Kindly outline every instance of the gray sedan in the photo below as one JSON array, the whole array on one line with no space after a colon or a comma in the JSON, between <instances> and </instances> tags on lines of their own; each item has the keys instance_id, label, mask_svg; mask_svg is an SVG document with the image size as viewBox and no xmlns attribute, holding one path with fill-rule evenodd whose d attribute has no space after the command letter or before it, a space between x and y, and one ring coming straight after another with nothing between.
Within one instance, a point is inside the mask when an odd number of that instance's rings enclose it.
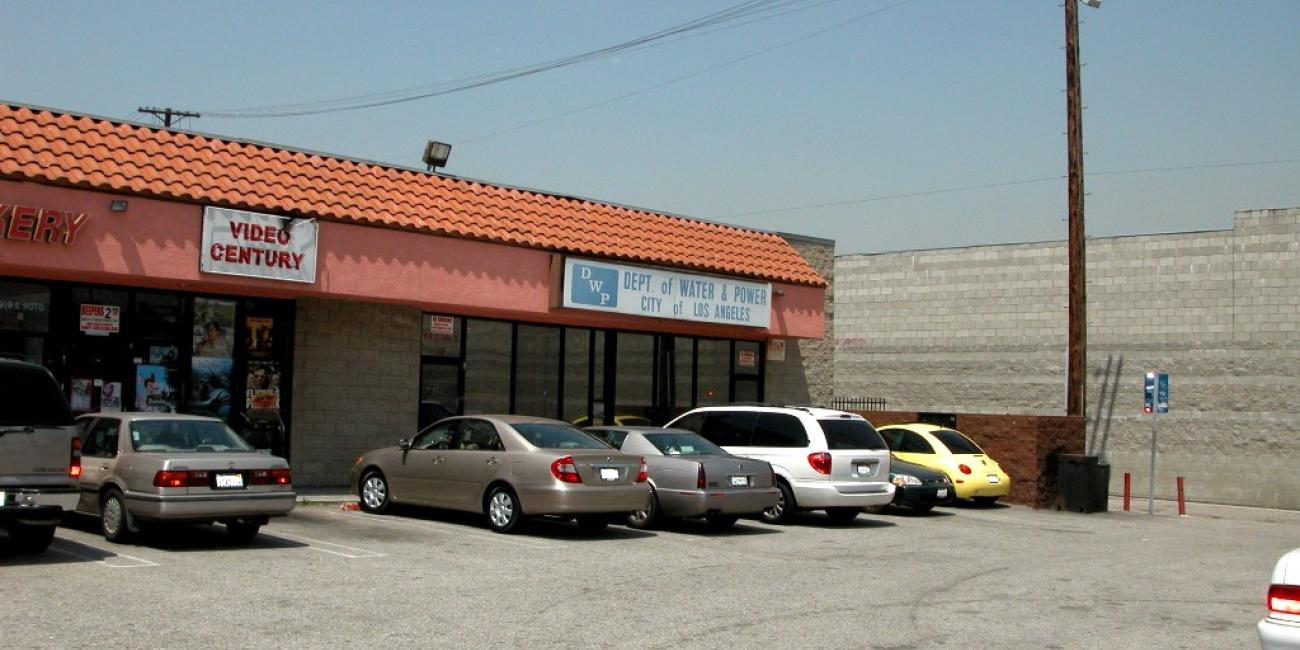
<instances>
[{"instance_id":1,"label":"gray sedan","mask_svg":"<svg viewBox=\"0 0 1300 650\"><path fill-rule=\"evenodd\" d=\"M379 513L398 503L485 513L494 532L513 532L526 515L556 515L576 518L581 527L596 530L604 527L610 514L622 515L645 508L650 495L645 460L639 455L621 454L598 442L568 423L543 418L511 415L485 415L447 418L430 426L410 440L402 439L397 446L373 450L359 457L351 471L350 484L366 512Z\"/></svg>"},{"instance_id":2,"label":"gray sedan","mask_svg":"<svg viewBox=\"0 0 1300 650\"><path fill-rule=\"evenodd\" d=\"M605 426L586 428L587 433L625 453L643 454L647 461L653 497L646 509L633 512L629 517L629 525L638 528L649 528L660 517L704 517L712 527L723 529L730 527L742 516L755 516L777 504L781 494L774 483L772 466L765 461L734 456L695 433L683 430L648 427Z\"/></svg>"},{"instance_id":3,"label":"gray sedan","mask_svg":"<svg viewBox=\"0 0 1300 650\"><path fill-rule=\"evenodd\" d=\"M108 541L122 542L139 529L139 522L194 523L223 522L231 536L242 543L251 540L270 517L286 515L293 509L296 500L286 459L255 451L219 419L166 413L113 413L84 415L76 420L83 443L78 512L99 516L103 534Z\"/></svg>"}]
</instances>

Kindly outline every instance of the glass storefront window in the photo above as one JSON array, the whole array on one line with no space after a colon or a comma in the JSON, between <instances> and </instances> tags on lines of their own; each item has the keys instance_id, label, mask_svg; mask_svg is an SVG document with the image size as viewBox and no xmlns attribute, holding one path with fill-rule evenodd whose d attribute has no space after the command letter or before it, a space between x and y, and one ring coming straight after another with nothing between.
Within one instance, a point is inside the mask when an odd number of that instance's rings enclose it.
<instances>
[{"instance_id":1,"label":"glass storefront window","mask_svg":"<svg viewBox=\"0 0 1300 650\"><path fill-rule=\"evenodd\" d=\"M48 329L50 302L50 293L48 288L43 286L7 281L0 281L0 330L45 333Z\"/></svg>"},{"instance_id":2,"label":"glass storefront window","mask_svg":"<svg viewBox=\"0 0 1300 650\"><path fill-rule=\"evenodd\" d=\"M725 404L730 401L730 357L731 343L727 340L699 339L697 343L698 348L697 369L698 380L696 390L696 407Z\"/></svg>"},{"instance_id":3,"label":"glass storefront window","mask_svg":"<svg viewBox=\"0 0 1300 650\"><path fill-rule=\"evenodd\" d=\"M422 355L427 356L454 358L459 358L461 354L461 340L463 329L463 319L458 317L432 314L424 314L422 330Z\"/></svg>"},{"instance_id":4,"label":"glass storefront window","mask_svg":"<svg viewBox=\"0 0 1300 650\"><path fill-rule=\"evenodd\" d=\"M553 418L558 414L559 400L560 328L519 324L517 328L515 394L514 413Z\"/></svg>"},{"instance_id":5,"label":"glass storefront window","mask_svg":"<svg viewBox=\"0 0 1300 650\"><path fill-rule=\"evenodd\" d=\"M590 381L591 359L591 330L568 327L565 331L564 379L564 399L562 419L568 422L574 422L587 417Z\"/></svg>"},{"instance_id":6,"label":"glass storefront window","mask_svg":"<svg viewBox=\"0 0 1300 650\"><path fill-rule=\"evenodd\" d=\"M687 337L676 337L674 342L673 371L673 379L674 391L672 403L674 416L691 408L694 393L692 381L693 373L694 339Z\"/></svg>"},{"instance_id":7,"label":"glass storefront window","mask_svg":"<svg viewBox=\"0 0 1300 650\"><path fill-rule=\"evenodd\" d=\"M616 407L611 411L606 413L606 421L623 416L639 416L645 418L650 417L651 413L653 384L653 358L655 347L655 340L653 335L617 332Z\"/></svg>"},{"instance_id":8,"label":"glass storefront window","mask_svg":"<svg viewBox=\"0 0 1300 650\"><path fill-rule=\"evenodd\" d=\"M734 346L736 358L734 366L736 375L747 376L757 376L759 372L759 353L760 343L752 341L736 341ZM736 401L740 401L739 396Z\"/></svg>"},{"instance_id":9,"label":"glass storefront window","mask_svg":"<svg viewBox=\"0 0 1300 650\"><path fill-rule=\"evenodd\" d=\"M510 382L512 347L512 327L510 323L494 321L467 319L465 323L465 414L508 413L510 405Z\"/></svg>"}]
</instances>

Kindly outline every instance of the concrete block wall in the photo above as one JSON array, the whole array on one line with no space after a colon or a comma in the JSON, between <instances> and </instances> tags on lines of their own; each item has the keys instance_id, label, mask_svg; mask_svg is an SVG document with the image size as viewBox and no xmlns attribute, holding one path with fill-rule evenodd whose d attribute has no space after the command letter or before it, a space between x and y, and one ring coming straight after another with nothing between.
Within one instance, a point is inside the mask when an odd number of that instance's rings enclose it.
<instances>
[{"instance_id":1,"label":"concrete block wall","mask_svg":"<svg viewBox=\"0 0 1300 650\"><path fill-rule=\"evenodd\" d=\"M292 424L293 455L291 464L296 484L307 486L345 486L354 458L364 451L396 443L399 438L412 436L417 426L421 332L421 311L414 308L368 303L306 299L297 301Z\"/></svg>"},{"instance_id":2,"label":"concrete block wall","mask_svg":"<svg viewBox=\"0 0 1300 650\"><path fill-rule=\"evenodd\" d=\"M801 339L787 341L785 361L768 361L765 379L765 401L778 404L809 404L829 406L835 391L835 316L834 289L836 264L833 241L788 234L781 234L827 281L825 309L825 334L821 340Z\"/></svg>"},{"instance_id":3,"label":"concrete block wall","mask_svg":"<svg viewBox=\"0 0 1300 650\"><path fill-rule=\"evenodd\" d=\"M1293 405L1300 378L1300 209L1239 211L1231 231L1094 239L1088 241L1088 451L1103 456L1112 466L1112 491L1118 491L1124 471L1134 473L1134 489L1145 495L1152 421L1141 413L1142 374L1152 369L1171 373L1171 412L1159 420L1157 496L1172 496L1175 475L1186 476L1190 500L1300 509L1300 475L1292 466L1300 454L1300 410ZM1061 415L1064 407L1066 303L1066 250L1063 242L845 256L836 262L836 396L841 397L884 397L890 410Z\"/></svg>"}]
</instances>

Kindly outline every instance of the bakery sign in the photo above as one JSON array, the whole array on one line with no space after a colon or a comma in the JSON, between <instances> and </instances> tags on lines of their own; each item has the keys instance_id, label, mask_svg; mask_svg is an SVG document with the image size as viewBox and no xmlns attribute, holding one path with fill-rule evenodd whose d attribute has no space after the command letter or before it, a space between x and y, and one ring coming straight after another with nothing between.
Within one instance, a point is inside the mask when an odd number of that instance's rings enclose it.
<instances>
[{"instance_id":1,"label":"bakery sign","mask_svg":"<svg viewBox=\"0 0 1300 650\"><path fill-rule=\"evenodd\" d=\"M73 244L79 232L89 221L89 214L43 207L0 203L0 238L15 240L67 245Z\"/></svg>"},{"instance_id":2,"label":"bakery sign","mask_svg":"<svg viewBox=\"0 0 1300 650\"><path fill-rule=\"evenodd\" d=\"M318 225L314 219L297 219L281 216L220 208L208 206L204 210L200 270L204 272L308 283L315 283Z\"/></svg>"}]
</instances>

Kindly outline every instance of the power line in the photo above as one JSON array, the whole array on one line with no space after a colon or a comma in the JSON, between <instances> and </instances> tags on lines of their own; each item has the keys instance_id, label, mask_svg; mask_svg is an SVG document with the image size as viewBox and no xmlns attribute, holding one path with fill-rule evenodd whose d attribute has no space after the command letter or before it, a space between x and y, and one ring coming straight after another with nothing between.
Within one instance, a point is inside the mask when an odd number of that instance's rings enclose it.
<instances>
[{"instance_id":1,"label":"power line","mask_svg":"<svg viewBox=\"0 0 1300 650\"><path fill-rule=\"evenodd\" d=\"M842 201L760 210L723 215L719 218L729 218L803 210L812 210L890 200L1022 185L1063 180L1066 175L1055 175L1001 182L955 187ZM1087 172L1087 176L1110 176L1237 167L1263 166L1300 163L1300 158L1286 159L1159 167Z\"/></svg>"},{"instance_id":2,"label":"power line","mask_svg":"<svg viewBox=\"0 0 1300 650\"><path fill-rule=\"evenodd\" d=\"M357 110L413 101L477 88L513 80L623 52L652 46L668 39L680 40L722 30L704 31L709 28L784 9L798 2L798 0L748 0L739 4L682 24L604 48L530 65L513 68L452 81L405 88L370 94L312 102L231 109L214 109L201 111L210 117L251 118L289 117ZM821 2L723 28L727 29L820 6L835 0Z\"/></svg>"},{"instance_id":3,"label":"power line","mask_svg":"<svg viewBox=\"0 0 1300 650\"><path fill-rule=\"evenodd\" d=\"M693 72L633 91L593 103L514 126L459 141L458 144L466 144L487 139L559 119L614 103L705 74L721 68L752 59L775 50L789 46L853 24L911 2L913 0L904 0L866 13L794 39L783 42L743 56L706 67Z\"/></svg>"}]
</instances>

